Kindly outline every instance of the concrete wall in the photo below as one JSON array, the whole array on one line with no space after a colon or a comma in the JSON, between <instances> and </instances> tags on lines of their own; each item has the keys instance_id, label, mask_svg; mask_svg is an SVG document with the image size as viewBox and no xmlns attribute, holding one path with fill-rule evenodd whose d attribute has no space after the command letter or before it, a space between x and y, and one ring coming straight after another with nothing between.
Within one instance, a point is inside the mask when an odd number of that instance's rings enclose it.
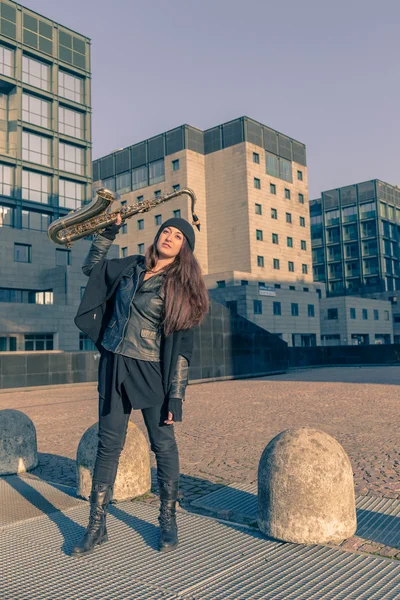
<instances>
[{"instance_id":1,"label":"concrete wall","mask_svg":"<svg viewBox=\"0 0 400 600\"><path fill-rule=\"evenodd\" d=\"M360 346L337 346L305 348L289 348L290 368L319 366L339 365L396 364L400 364L400 344L379 346L374 345Z\"/></svg>"},{"instance_id":2,"label":"concrete wall","mask_svg":"<svg viewBox=\"0 0 400 600\"><path fill-rule=\"evenodd\" d=\"M210 311L200 328L196 331L194 353L190 371L190 379L194 381L208 379L219 379L259 375L285 371L288 366L287 345L281 340L256 326L242 317L233 316L223 305L211 301ZM0 353L0 388L12 388L16 387L97 381L99 352L62 352L13 353Z\"/></svg>"}]
</instances>

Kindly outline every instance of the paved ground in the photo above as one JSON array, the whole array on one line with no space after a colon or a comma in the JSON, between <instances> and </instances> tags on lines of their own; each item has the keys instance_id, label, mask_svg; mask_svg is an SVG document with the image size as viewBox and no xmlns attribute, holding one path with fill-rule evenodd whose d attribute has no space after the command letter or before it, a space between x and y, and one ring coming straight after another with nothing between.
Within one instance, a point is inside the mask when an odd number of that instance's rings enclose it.
<instances>
[{"instance_id":1,"label":"paved ground","mask_svg":"<svg viewBox=\"0 0 400 600\"><path fill-rule=\"evenodd\" d=\"M215 490L222 484L237 482L256 482L258 461L266 444L283 429L302 426L316 427L334 436L343 446L350 458L353 468L356 494L380 496L400 499L400 449L399 441L400 369L396 367L374 367L366 368L343 367L297 371L274 377L209 383L189 386L184 407L184 422L176 426L181 462L183 506L200 496ZM86 384L10 391L4 390L0 394L0 408L18 408L34 421L37 430L40 465L31 474L45 480L71 485L75 484L74 458L79 441L85 430L97 420L96 386ZM145 432L140 411L131 415L136 424ZM145 500L150 503L156 503L157 499L150 494Z\"/></svg>"}]
</instances>

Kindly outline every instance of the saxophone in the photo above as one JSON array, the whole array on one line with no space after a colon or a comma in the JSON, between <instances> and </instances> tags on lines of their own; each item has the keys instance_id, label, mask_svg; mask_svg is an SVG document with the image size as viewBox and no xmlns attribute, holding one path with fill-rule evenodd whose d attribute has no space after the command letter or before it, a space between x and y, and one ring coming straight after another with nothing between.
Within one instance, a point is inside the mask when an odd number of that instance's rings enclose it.
<instances>
[{"instance_id":1,"label":"saxophone","mask_svg":"<svg viewBox=\"0 0 400 600\"><path fill-rule=\"evenodd\" d=\"M147 212L162 203L179 196L185 194L189 196L191 200L191 211L194 225L200 230L200 222L194 211L196 200L195 193L189 188L183 188L166 195L151 199L144 200L133 205L121 208L113 212L109 212L109 208L116 198L112 192L104 188L99 188L96 193L96 197L91 202L85 206L75 210L51 223L48 229L48 236L50 240L56 244L62 245L70 248L75 241L88 236L98 231L102 230L116 222L119 213L123 221L132 217L137 214Z\"/></svg>"}]
</instances>

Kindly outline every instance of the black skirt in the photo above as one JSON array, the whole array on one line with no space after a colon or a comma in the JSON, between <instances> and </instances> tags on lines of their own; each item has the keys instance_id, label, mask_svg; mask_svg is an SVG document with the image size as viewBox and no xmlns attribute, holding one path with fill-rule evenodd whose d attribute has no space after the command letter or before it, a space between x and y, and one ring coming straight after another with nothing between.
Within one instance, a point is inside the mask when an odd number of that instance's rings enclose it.
<instances>
[{"instance_id":1,"label":"black skirt","mask_svg":"<svg viewBox=\"0 0 400 600\"><path fill-rule=\"evenodd\" d=\"M146 361L140 360L114 353L102 348L99 367L98 384L99 395L103 397L106 407L108 404L111 410L112 403L121 401L121 397L128 399L133 409L140 409L163 405L165 398L160 362Z\"/></svg>"}]
</instances>

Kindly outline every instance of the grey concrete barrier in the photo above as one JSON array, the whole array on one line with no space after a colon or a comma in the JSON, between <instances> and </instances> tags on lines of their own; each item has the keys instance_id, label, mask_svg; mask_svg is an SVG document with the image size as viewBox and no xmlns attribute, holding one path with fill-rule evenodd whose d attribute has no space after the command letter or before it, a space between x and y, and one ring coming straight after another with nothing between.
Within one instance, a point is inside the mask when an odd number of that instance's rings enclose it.
<instances>
[{"instance_id":1,"label":"grey concrete barrier","mask_svg":"<svg viewBox=\"0 0 400 600\"><path fill-rule=\"evenodd\" d=\"M325 432L310 428L287 429L272 439L265 449L260 460L258 472L258 523L260 530L268 536L284 541L305 544L339 542L354 535L357 526L354 488L352 468L348 456L340 444L332 437Z\"/></svg>"},{"instance_id":2,"label":"grey concrete barrier","mask_svg":"<svg viewBox=\"0 0 400 600\"><path fill-rule=\"evenodd\" d=\"M16 474L25 472L36 467L38 463L36 430L34 424L28 416L22 412L14 409L6 409L0 411L0 475Z\"/></svg>"},{"instance_id":3,"label":"grey concrete barrier","mask_svg":"<svg viewBox=\"0 0 400 600\"><path fill-rule=\"evenodd\" d=\"M149 448L145 436L135 424L129 421L124 449L121 454L114 488L113 500L120 501L134 498L149 492L151 488L151 477ZM77 477L77 495L88 499L90 495L98 441L98 423L94 423L83 435L78 446L76 461Z\"/></svg>"}]
</instances>

